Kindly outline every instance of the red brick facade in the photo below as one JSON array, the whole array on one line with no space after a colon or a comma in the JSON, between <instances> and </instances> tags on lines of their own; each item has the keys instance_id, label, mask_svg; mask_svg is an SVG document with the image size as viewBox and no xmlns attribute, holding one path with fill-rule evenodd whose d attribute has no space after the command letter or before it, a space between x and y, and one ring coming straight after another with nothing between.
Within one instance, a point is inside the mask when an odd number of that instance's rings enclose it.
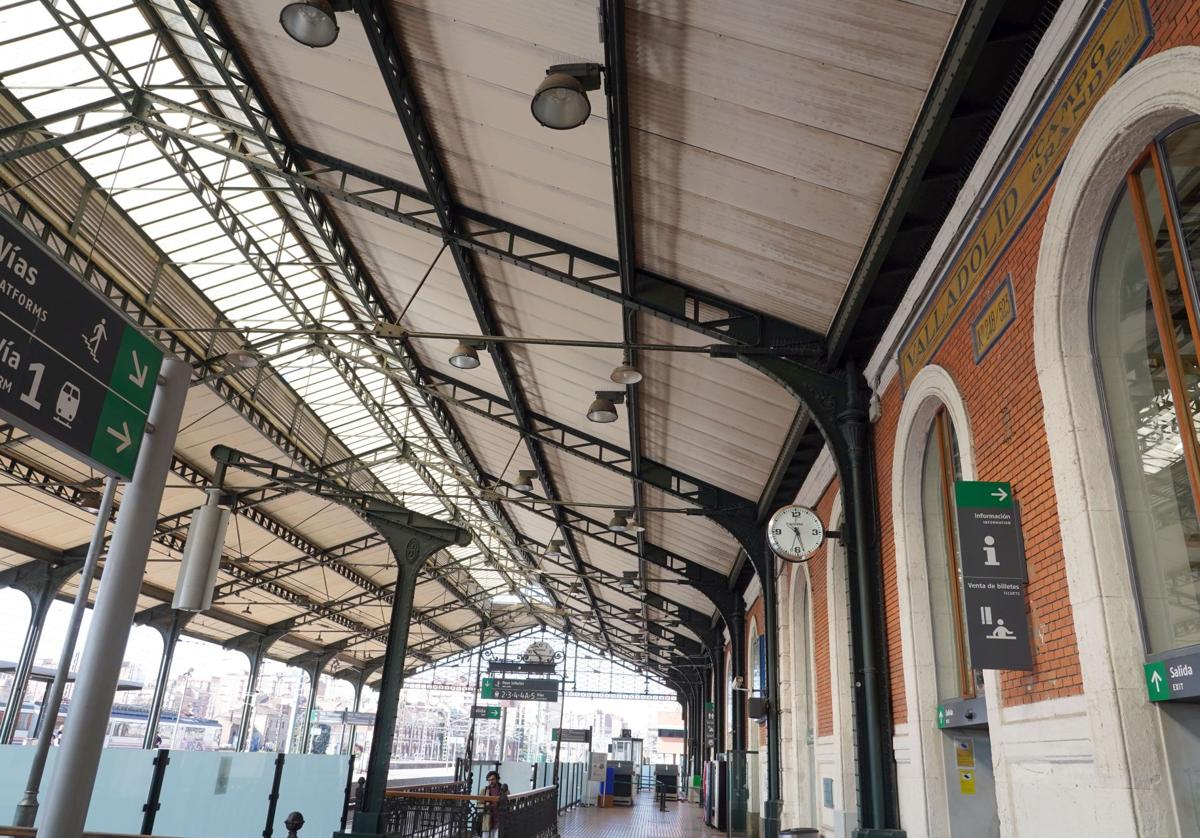
<instances>
[{"instance_id":1,"label":"red brick facade","mask_svg":"<svg viewBox=\"0 0 1200 838\"><path fill-rule=\"evenodd\" d=\"M1008 706L1079 694L1083 688L1059 528L1056 496L1034 355L1032 307L1042 229L1053 192L1052 185L1021 227L929 362L943 367L954 380L966 405L978 480L1010 480L1020 504L1029 577L1028 596L1036 666L1031 673L1007 672L1001 676L1002 700ZM891 493L898 422L903 404L900 377L894 377L880 393L881 416L873 428L891 699L894 724L907 721L897 586L896 548ZM809 564L811 579L812 627L815 648L814 673L818 736L833 733L833 690L830 684L828 606L826 594L827 551L823 549ZM1142 58L1179 45L1200 43L1200 0L1149 0L1154 36ZM975 359L971 325L999 287L1010 275L1015 299L1016 319L978 364ZM818 507L823 519L828 521L837 480L825 489Z\"/></svg>"}]
</instances>

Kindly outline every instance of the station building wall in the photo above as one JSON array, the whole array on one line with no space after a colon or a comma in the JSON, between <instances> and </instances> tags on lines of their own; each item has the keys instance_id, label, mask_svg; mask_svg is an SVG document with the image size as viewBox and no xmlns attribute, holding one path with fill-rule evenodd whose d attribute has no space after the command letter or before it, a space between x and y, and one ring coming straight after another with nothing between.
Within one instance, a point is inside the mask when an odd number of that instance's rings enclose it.
<instances>
[{"instance_id":1,"label":"station building wall","mask_svg":"<svg viewBox=\"0 0 1200 838\"><path fill-rule=\"evenodd\" d=\"M1142 665L1148 660L1091 344L1091 297L1099 240L1126 173L1153 140L1183 120L1200 118L1200 0L1064 2L1020 83L867 371L878 401L874 435L891 706L903 828L914 838L951 835L951 799L958 779L943 758L933 660L934 642L920 504L920 471L933 415L941 409L950 420L962 479L1010 481L1020 505L1028 573L1027 600L1035 666L1031 672L984 672L981 692L987 707L999 834L1006 836L1199 836L1200 716L1188 706L1153 705L1147 695ZM855 795L844 556L834 541L805 565L786 565L780 570L782 734L785 825L816 823L834 836L839 818L854 820ZM904 356L961 251L978 232L1030 139L1059 143L1065 154L1041 153L1051 163L1028 206L996 247L1002 251L964 295L968 302L938 327L931 351ZM816 507L831 530L840 524L838 484L827 456L814 469L797 502ZM979 353L977 325L1010 287L1013 317ZM1127 66L1108 78L1096 45L1117 52L1121 35L1138 39ZM1052 132L1038 134L1056 105L1062 109ZM746 616L762 625L757 599ZM1092 60L1094 73L1075 71Z\"/></svg>"}]
</instances>

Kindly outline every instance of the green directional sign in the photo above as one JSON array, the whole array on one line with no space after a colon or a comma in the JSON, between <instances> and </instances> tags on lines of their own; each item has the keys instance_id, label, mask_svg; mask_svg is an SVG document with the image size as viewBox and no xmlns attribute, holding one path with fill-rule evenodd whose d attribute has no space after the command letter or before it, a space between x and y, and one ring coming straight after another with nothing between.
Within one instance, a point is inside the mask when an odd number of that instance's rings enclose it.
<instances>
[{"instance_id":1,"label":"green directional sign","mask_svg":"<svg viewBox=\"0 0 1200 838\"><path fill-rule=\"evenodd\" d=\"M1145 681L1149 699L1153 702L1167 700L1170 696L1170 686L1165 663L1161 661L1145 663L1144 668Z\"/></svg>"},{"instance_id":2,"label":"green directional sign","mask_svg":"<svg viewBox=\"0 0 1200 838\"><path fill-rule=\"evenodd\" d=\"M502 707L496 706L492 706L474 705L472 708L472 719L488 719L495 720L501 718Z\"/></svg>"},{"instance_id":3,"label":"green directional sign","mask_svg":"<svg viewBox=\"0 0 1200 838\"><path fill-rule=\"evenodd\" d=\"M483 677L481 681L480 698L486 699L553 702L558 700L558 693L560 682L556 679L519 679L492 677Z\"/></svg>"},{"instance_id":4,"label":"green directional sign","mask_svg":"<svg viewBox=\"0 0 1200 838\"><path fill-rule=\"evenodd\" d=\"M164 352L136 330L108 300L100 296L41 242L10 217L0 211L0 414L4 419L104 471L127 479L133 474Z\"/></svg>"},{"instance_id":5,"label":"green directional sign","mask_svg":"<svg viewBox=\"0 0 1200 838\"><path fill-rule=\"evenodd\" d=\"M955 481L955 498L957 506L972 508L1011 508L1013 504L1011 483L1006 482L962 481Z\"/></svg>"}]
</instances>

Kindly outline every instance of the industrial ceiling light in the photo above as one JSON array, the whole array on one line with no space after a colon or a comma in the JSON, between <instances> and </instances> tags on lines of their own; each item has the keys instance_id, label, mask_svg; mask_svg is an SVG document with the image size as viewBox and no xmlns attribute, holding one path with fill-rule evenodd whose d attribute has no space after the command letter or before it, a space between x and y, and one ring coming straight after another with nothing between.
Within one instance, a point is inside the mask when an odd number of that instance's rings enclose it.
<instances>
[{"instance_id":1,"label":"industrial ceiling light","mask_svg":"<svg viewBox=\"0 0 1200 838\"><path fill-rule=\"evenodd\" d=\"M643 378L643 374L634 366L627 364L621 364L615 368L610 375L610 379L615 383L622 385L631 385L639 383Z\"/></svg>"},{"instance_id":2,"label":"industrial ceiling light","mask_svg":"<svg viewBox=\"0 0 1200 838\"><path fill-rule=\"evenodd\" d=\"M568 130L582 125L590 117L591 105L587 91L600 89L600 64L590 63L553 65L547 69L545 78L539 85L531 101L531 113L542 126L558 130Z\"/></svg>"},{"instance_id":3,"label":"industrial ceiling light","mask_svg":"<svg viewBox=\"0 0 1200 838\"><path fill-rule=\"evenodd\" d=\"M622 510L616 510L607 525L607 529L611 532L618 533L628 532L628 526L627 513Z\"/></svg>"},{"instance_id":4,"label":"industrial ceiling light","mask_svg":"<svg viewBox=\"0 0 1200 838\"><path fill-rule=\"evenodd\" d=\"M551 539L544 554L547 558L556 559L561 559L563 556L562 548L564 543L563 540L557 539Z\"/></svg>"},{"instance_id":5,"label":"industrial ceiling light","mask_svg":"<svg viewBox=\"0 0 1200 838\"><path fill-rule=\"evenodd\" d=\"M449 361L451 365L459 369L474 369L480 366L480 362L476 348L466 343L459 342L449 357Z\"/></svg>"},{"instance_id":6,"label":"industrial ceiling light","mask_svg":"<svg viewBox=\"0 0 1200 838\"><path fill-rule=\"evenodd\" d=\"M536 477L536 471L532 470L519 470L517 480L513 483L513 488L519 491L528 492L533 489L533 481Z\"/></svg>"},{"instance_id":7,"label":"industrial ceiling light","mask_svg":"<svg viewBox=\"0 0 1200 838\"><path fill-rule=\"evenodd\" d=\"M77 497L77 501L79 505L83 510L94 513L98 513L102 504L102 497L100 493L89 489L85 489L80 491Z\"/></svg>"},{"instance_id":8,"label":"industrial ceiling light","mask_svg":"<svg viewBox=\"0 0 1200 838\"><path fill-rule=\"evenodd\" d=\"M586 415L590 421L600 423L611 423L617 421L618 415L615 405L624 403L625 393L616 391L596 391L594 400L591 404Z\"/></svg>"},{"instance_id":9,"label":"industrial ceiling light","mask_svg":"<svg viewBox=\"0 0 1200 838\"><path fill-rule=\"evenodd\" d=\"M260 354L247 345L231 351L226 354L225 359L231 366L243 369L252 369L257 367L260 361Z\"/></svg>"},{"instance_id":10,"label":"industrial ceiling light","mask_svg":"<svg viewBox=\"0 0 1200 838\"><path fill-rule=\"evenodd\" d=\"M634 517L630 516L627 522L626 531L631 534L637 534L645 531L645 527L638 522Z\"/></svg>"},{"instance_id":11,"label":"industrial ceiling light","mask_svg":"<svg viewBox=\"0 0 1200 838\"><path fill-rule=\"evenodd\" d=\"M309 47L318 48L329 46L336 41L339 33L335 12L348 11L352 8L351 0L299 0L285 5L280 13L279 22L286 33L295 40Z\"/></svg>"}]
</instances>

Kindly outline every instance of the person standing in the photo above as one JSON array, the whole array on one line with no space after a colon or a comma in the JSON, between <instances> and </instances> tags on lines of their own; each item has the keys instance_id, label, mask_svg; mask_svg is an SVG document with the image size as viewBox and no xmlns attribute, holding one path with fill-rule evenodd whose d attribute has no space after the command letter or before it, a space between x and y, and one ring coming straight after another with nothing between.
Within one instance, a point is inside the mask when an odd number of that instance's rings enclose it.
<instances>
[{"instance_id":1,"label":"person standing","mask_svg":"<svg viewBox=\"0 0 1200 838\"><path fill-rule=\"evenodd\" d=\"M485 802L482 816L480 834L492 838L498 838L501 824L507 804L509 790L507 785L502 783L498 771L492 770L486 776L486 785L483 791L484 796L496 799Z\"/></svg>"}]
</instances>

